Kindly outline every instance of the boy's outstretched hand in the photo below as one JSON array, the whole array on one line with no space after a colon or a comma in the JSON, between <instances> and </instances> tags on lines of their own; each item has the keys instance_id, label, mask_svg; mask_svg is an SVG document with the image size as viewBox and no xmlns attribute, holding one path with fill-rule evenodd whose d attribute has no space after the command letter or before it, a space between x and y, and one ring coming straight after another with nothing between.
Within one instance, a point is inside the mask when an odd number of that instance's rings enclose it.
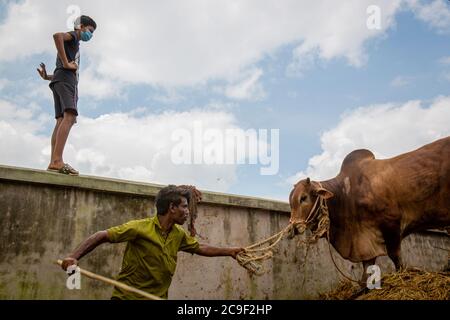
<instances>
[{"instance_id":1,"label":"boy's outstretched hand","mask_svg":"<svg viewBox=\"0 0 450 320\"><path fill-rule=\"evenodd\" d=\"M42 79L46 80L50 80L50 79L47 73L45 64L44 63L40 63L40 68L37 68L37 70Z\"/></svg>"}]
</instances>

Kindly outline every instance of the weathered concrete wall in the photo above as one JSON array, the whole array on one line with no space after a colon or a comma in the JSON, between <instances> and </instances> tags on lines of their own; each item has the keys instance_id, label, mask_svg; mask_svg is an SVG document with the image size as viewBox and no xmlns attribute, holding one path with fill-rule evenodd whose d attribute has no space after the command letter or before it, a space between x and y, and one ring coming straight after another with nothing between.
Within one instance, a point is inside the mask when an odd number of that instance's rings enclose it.
<instances>
[{"instance_id":1,"label":"weathered concrete wall","mask_svg":"<svg viewBox=\"0 0 450 320\"><path fill-rule=\"evenodd\" d=\"M100 282L83 278L81 290L69 290L65 288L66 275L53 261L62 258L90 234L127 221L153 215L153 197L162 186L90 177L71 177L40 171L0 166L0 299L109 299L113 288ZM170 299L310 299L336 287L341 277L331 261L328 243L323 240L310 248L305 262L305 248L297 245L295 240L282 240L277 254L271 260L266 262L268 272L260 277L252 277L231 258L209 258L180 253L177 270L169 294ZM205 238L200 240L213 245L224 246L246 246L274 234L286 226L289 215L289 206L285 203L253 198L204 192L204 202L199 206L198 233ZM443 269L446 264L450 242L448 236L436 232L410 236L403 241L402 254L406 264L436 271ZM113 278L120 269L124 244L104 244L81 260L80 266L93 272ZM352 264L342 258L331 248L335 260L340 269L348 275L358 279L362 271L360 264ZM383 272L391 271L394 267L388 258L382 258L377 261Z\"/></svg>"}]
</instances>

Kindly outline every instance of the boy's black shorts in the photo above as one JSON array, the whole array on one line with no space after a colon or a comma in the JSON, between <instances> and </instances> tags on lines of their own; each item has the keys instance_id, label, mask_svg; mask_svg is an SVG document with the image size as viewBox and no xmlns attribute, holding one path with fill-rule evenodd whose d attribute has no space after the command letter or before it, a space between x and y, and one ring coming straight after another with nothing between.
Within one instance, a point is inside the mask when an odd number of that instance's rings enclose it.
<instances>
[{"instance_id":1,"label":"boy's black shorts","mask_svg":"<svg viewBox=\"0 0 450 320\"><path fill-rule=\"evenodd\" d=\"M50 87L53 93L54 100L55 114L56 119L60 118L64 116L64 112L71 112L77 116L78 116L77 104L78 100L78 92L77 87L64 82L54 82Z\"/></svg>"}]
</instances>

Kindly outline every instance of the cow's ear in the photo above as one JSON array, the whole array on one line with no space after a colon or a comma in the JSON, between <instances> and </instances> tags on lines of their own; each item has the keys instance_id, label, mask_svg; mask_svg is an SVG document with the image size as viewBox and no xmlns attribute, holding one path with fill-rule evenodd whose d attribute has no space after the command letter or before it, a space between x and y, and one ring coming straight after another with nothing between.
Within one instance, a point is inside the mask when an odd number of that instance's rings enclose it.
<instances>
[{"instance_id":1,"label":"cow's ear","mask_svg":"<svg viewBox=\"0 0 450 320\"><path fill-rule=\"evenodd\" d=\"M318 195L326 200L331 198L335 195L333 193L323 188L321 188L316 191L317 195Z\"/></svg>"}]
</instances>

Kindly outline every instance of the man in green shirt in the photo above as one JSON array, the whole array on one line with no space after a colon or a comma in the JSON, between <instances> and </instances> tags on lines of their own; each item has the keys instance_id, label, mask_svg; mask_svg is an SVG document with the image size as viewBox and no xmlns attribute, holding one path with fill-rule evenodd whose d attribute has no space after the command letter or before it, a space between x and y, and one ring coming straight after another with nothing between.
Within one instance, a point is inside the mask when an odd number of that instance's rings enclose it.
<instances>
[{"instance_id":1,"label":"man in green shirt","mask_svg":"<svg viewBox=\"0 0 450 320\"><path fill-rule=\"evenodd\" d=\"M65 271L68 266L77 264L80 259L99 245L106 242L114 243L127 242L121 270L116 280L159 297L167 299L168 291L176 266L178 250L209 257L220 256L230 256L234 258L244 249L238 247L222 248L201 244L181 227L187 220L189 212L188 205L189 195L185 189L171 185L160 190L155 199L157 212L155 216L150 218L130 221L122 225L98 232L92 235L80 244L68 257L63 260L62 267ZM141 299L145 297L115 287L113 292L112 299Z\"/></svg>"}]
</instances>

